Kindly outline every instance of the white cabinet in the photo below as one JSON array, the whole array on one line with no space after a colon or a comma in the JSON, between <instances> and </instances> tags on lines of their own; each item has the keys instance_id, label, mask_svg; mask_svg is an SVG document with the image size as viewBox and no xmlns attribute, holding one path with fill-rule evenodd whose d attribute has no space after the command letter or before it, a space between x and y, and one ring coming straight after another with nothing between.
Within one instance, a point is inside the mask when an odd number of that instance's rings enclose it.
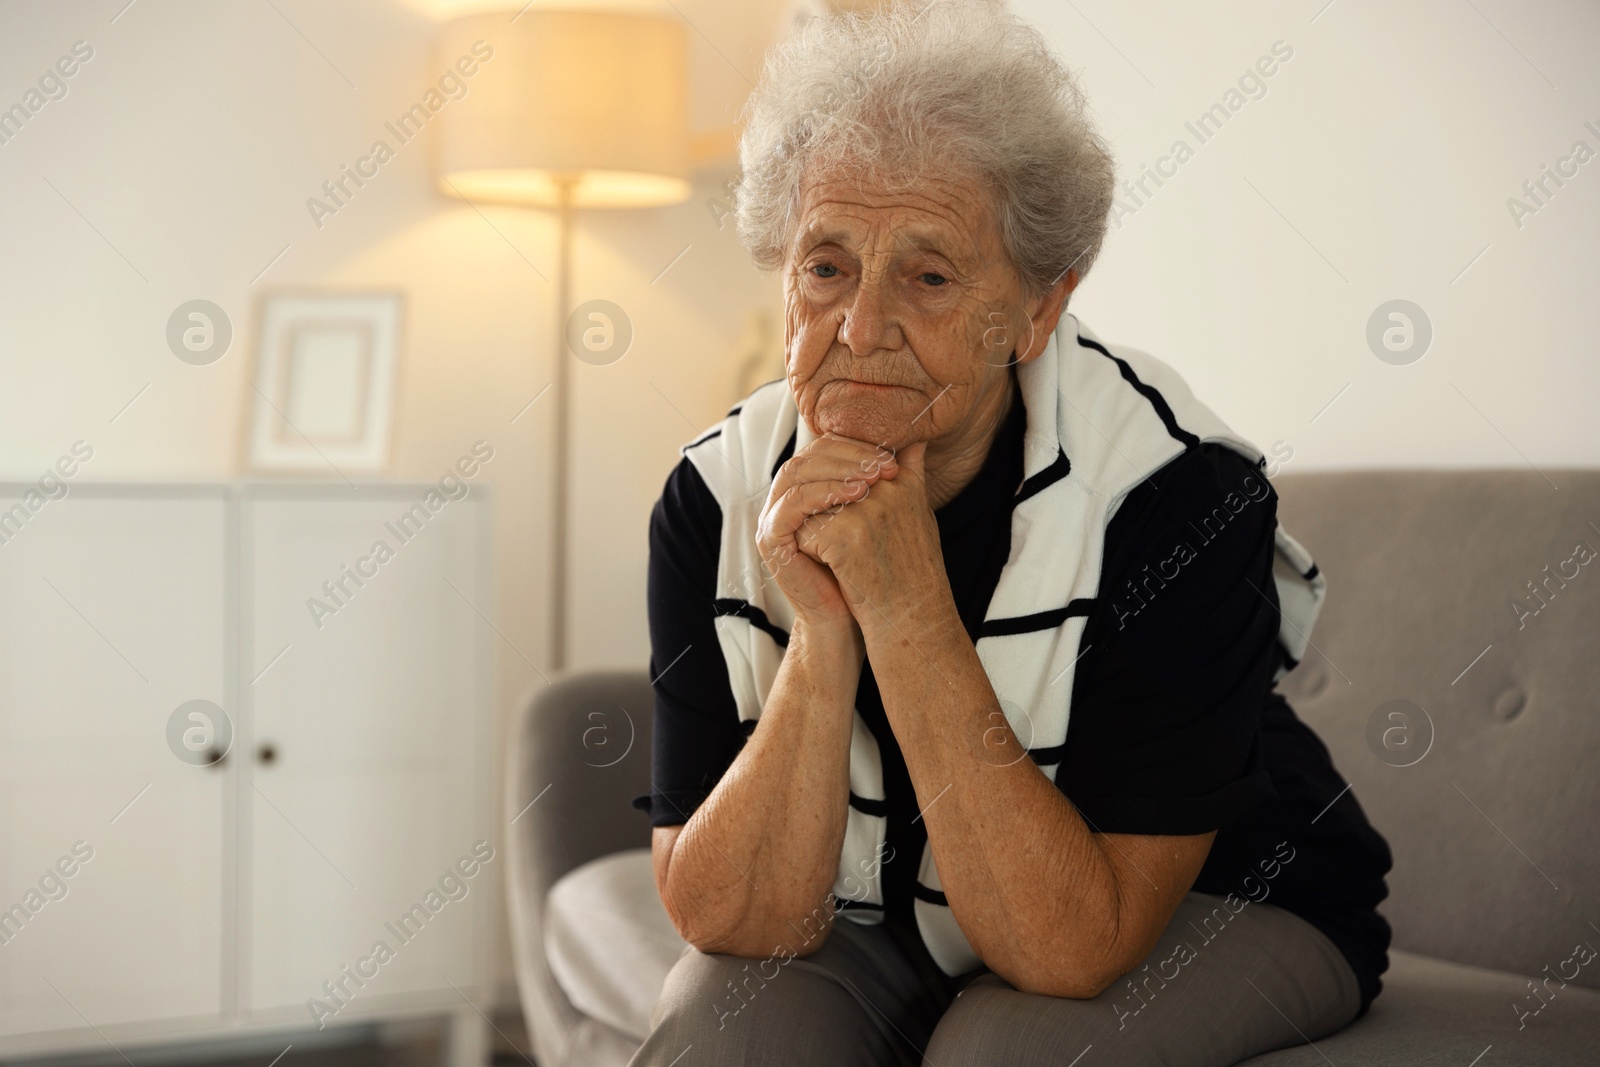
<instances>
[{"instance_id":1,"label":"white cabinet","mask_svg":"<svg viewBox=\"0 0 1600 1067\"><path fill-rule=\"evenodd\" d=\"M255 1011L287 1007L304 1017L307 998L357 963L383 941L395 955L360 986L348 981L349 1003L469 981L473 957L469 906L497 876L496 860L469 879L459 874L441 891L439 880L487 834L475 765L485 673L478 636L484 592L477 572L480 532L475 508L455 501L429 517L398 524L420 494L329 506L316 500L264 497L247 503L243 519L251 616L243 642L250 673L266 670L245 695L257 756L248 803L252 868L247 888L249 923L245 1001ZM403 926L398 920L420 903L426 916ZM271 746L272 762L259 762L262 746ZM436 913L423 902L435 890Z\"/></svg>"},{"instance_id":2,"label":"white cabinet","mask_svg":"<svg viewBox=\"0 0 1600 1067\"><path fill-rule=\"evenodd\" d=\"M430 510L421 505L429 486L238 485L170 487L72 485L71 493L0 529L0 909L22 904L21 917L0 915L0 1055L328 1024L462 1008L464 993L487 1008L487 943L504 863L486 778L492 645L483 489ZM222 707L232 725L231 751L213 765L184 763L168 745L168 720L179 705L200 698ZM27 489L0 487L0 516Z\"/></svg>"},{"instance_id":3,"label":"white cabinet","mask_svg":"<svg viewBox=\"0 0 1600 1067\"><path fill-rule=\"evenodd\" d=\"M221 1015L222 1005L225 838L228 803L225 772L183 764L167 748L164 729L172 709L192 698L230 704L227 501L220 492L74 493L0 529L0 715L0 953L0 1036L100 1025ZM0 515L18 501L19 493L2 493Z\"/></svg>"}]
</instances>

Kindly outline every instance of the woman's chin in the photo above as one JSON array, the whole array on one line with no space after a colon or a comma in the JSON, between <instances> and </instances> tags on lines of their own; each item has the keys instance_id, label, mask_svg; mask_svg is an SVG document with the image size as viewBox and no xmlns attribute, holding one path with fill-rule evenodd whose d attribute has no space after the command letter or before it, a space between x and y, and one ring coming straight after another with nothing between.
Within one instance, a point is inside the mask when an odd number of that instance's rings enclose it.
<instances>
[{"instance_id":1,"label":"woman's chin","mask_svg":"<svg viewBox=\"0 0 1600 1067\"><path fill-rule=\"evenodd\" d=\"M828 407L815 413L808 422L818 435L832 434L896 450L918 439L908 419L897 413L861 406L847 404Z\"/></svg>"}]
</instances>

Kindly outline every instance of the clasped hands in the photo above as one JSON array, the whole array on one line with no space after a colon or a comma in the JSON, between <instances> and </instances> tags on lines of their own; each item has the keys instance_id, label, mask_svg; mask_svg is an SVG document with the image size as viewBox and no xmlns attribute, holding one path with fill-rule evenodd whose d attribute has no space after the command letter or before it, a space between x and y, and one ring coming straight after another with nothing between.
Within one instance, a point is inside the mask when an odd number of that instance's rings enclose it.
<instances>
[{"instance_id":1,"label":"clasped hands","mask_svg":"<svg viewBox=\"0 0 1600 1067\"><path fill-rule=\"evenodd\" d=\"M936 522L927 494L924 467L925 441L895 451L829 433L814 440L780 467L758 521L757 544L765 569L788 597L798 621L814 633L864 634L882 626L898 629L931 603L950 602Z\"/></svg>"}]
</instances>

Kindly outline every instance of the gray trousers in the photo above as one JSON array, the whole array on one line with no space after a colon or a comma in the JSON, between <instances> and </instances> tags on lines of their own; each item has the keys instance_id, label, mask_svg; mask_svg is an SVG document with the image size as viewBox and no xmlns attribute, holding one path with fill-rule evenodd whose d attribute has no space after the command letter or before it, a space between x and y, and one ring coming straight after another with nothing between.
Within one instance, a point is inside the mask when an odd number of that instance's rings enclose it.
<instances>
[{"instance_id":1,"label":"gray trousers","mask_svg":"<svg viewBox=\"0 0 1600 1067\"><path fill-rule=\"evenodd\" d=\"M837 918L828 941L810 957L755 960L686 948L672 969L652 1015L653 1030L629 1067L775 1067L779 1065L978 1067L1108 1067L1112 1065L1226 1067L1261 1052L1316 1041L1350 1023L1360 1006L1356 975L1332 942L1312 925L1279 907L1190 892L1152 952L1140 965L1092 1000L1075 1000L1023 993L986 969L969 978L954 998L924 982L886 930Z\"/></svg>"}]
</instances>

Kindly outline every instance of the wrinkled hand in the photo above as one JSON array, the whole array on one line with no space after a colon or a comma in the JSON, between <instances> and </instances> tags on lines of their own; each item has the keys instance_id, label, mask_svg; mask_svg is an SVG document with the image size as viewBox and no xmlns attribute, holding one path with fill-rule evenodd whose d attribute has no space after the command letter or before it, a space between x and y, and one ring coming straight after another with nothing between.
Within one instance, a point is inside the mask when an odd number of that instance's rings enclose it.
<instances>
[{"instance_id":1,"label":"wrinkled hand","mask_svg":"<svg viewBox=\"0 0 1600 1067\"><path fill-rule=\"evenodd\" d=\"M758 521L756 540L766 577L775 579L795 610L797 620L815 632L854 636L857 627L850 603L830 567L817 555L803 550L807 540L896 478L902 469L891 453L859 441L828 435L811 442L780 467Z\"/></svg>"},{"instance_id":2,"label":"wrinkled hand","mask_svg":"<svg viewBox=\"0 0 1600 1067\"><path fill-rule=\"evenodd\" d=\"M832 514L819 516L797 529L797 544L804 557L826 566L846 607L864 630L886 623L894 627L900 619L913 619L927 606L950 600L951 595L944 567L936 520L927 495L923 466L926 444L919 442L899 451L894 476L877 481L871 492L849 502Z\"/></svg>"}]
</instances>

